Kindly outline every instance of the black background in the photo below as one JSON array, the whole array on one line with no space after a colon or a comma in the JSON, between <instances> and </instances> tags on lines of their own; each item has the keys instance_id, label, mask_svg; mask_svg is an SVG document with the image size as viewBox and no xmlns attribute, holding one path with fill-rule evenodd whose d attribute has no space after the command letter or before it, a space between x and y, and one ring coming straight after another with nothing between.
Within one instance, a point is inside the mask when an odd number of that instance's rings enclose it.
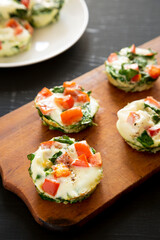
<instances>
[{"instance_id":1,"label":"black background","mask_svg":"<svg viewBox=\"0 0 160 240\"><path fill-rule=\"evenodd\" d=\"M0 114L1 116L31 101L39 90L44 86L50 87L61 84L64 81L70 80L102 64L110 52L116 51L123 47L133 44L139 45L158 36L160 28L160 0L86 0L89 9L90 17L89 24L86 31L80 40L69 50L57 57L45 62L26 67L11 69L0 69ZM17 196L3 188L1 178L0 187L0 240L5 239L13 239L17 240L30 239L90 239L135 240L151 240L160 239L160 174L157 174L139 187L121 198L114 205L92 220L81 229L67 233L53 232L43 228L36 223L24 203Z\"/></svg>"}]
</instances>

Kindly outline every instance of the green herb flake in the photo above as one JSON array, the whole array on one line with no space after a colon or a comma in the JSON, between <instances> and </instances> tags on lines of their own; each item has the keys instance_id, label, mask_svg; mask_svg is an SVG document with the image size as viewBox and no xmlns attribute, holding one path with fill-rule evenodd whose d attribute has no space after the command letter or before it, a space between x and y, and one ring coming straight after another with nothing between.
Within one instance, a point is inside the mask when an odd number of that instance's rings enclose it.
<instances>
[{"instance_id":1,"label":"green herb flake","mask_svg":"<svg viewBox=\"0 0 160 240\"><path fill-rule=\"evenodd\" d=\"M50 158L49 159L54 165L56 163L56 159L60 156L62 155L62 151L60 151L56 153Z\"/></svg>"},{"instance_id":2,"label":"green herb flake","mask_svg":"<svg viewBox=\"0 0 160 240\"><path fill-rule=\"evenodd\" d=\"M35 180L40 179L42 176L39 174L38 173Z\"/></svg>"},{"instance_id":3,"label":"green herb flake","mask_svg":"<svg viewBox=\"0 0 160 240\"><path fill-rule=\"evenodd\" d=\"M54 93L63 93L64 91L64 87L60 86L57 86L53 88L52 91Z\"/></svg>"},{"instance_id":4,"label":"green herb flake","mask_svg":"<svg viewBox=\"0 0 160 240\"><path fill-rule=\"evenodd\" d=\"M72 139L65 135L64 135L60 137L56 137L55 136L54 141L62 142L60 143L65 143L70 145L74 143L74 141Z\"/></svg>"},{"instance_id":5,"label":"green herb flake","mask_svg":"<svg viewBox=\"0 0 160 240\"><path fill-rule=\"evenodd\" d=\"M28 160L32 161L34 159L35 155L35 154L32 153L27 155Z\"/></svg>"},{"instance_id":6,"label":"green herb flake","mask_svg":"<svg viewBox=\"0 0 160 240\"><path fill-rule=\"evenodd\" d=\"M94 155L96 152L96 150L92 147L91 146L91 150Z\"/></svg>"},{"instance_id":7,"label":"green herb flake","mask_svg":"<svg viewBox=\"0 0 160 240\"><path fill-rule=\"evenodd\" d=\"M154 144L154 143L153 139L149 136L146 130L144 130L144 131L141 135L140 137L137 137L137 141L143 145L141 146L147 147L145 148L149 147Z\"/></svg>"}]
</instances>

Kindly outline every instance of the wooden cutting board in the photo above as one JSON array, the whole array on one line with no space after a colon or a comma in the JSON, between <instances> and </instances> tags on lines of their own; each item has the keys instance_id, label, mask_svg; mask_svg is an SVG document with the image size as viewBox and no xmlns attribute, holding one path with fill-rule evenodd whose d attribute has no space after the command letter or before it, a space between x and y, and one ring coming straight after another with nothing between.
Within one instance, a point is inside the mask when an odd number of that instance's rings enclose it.
<instances>
[{"instance_id":1,"label":"wooden cutting board","mask_svg":"<svg viewBox=\"0 0 160 240\"><path fill-rule=\"evenodd\" d=\"M127 192L145 180L156 172L160 171L160 153L153 154L137 152L127 145L121 137L116 129L117 111L133 100L144 98L151 95L160 101L160 79L155 83L154 87L150 90L137 93L125 93L109 84L104 71L104 64L76 79L74 79L88 90L91 89L95 98L99 99L100 108L94 120L98 125L89 128L77 134L70 134L68 135L80 140L85 138L89 144L101 153L103 161L104 177L94 193L87 199L80 203L65 205L47 201L40 198L29 175L28 170L30 162L27 159L27 154L35 151L41 142L62 134L57 131L51 131L46 127L42 125L33 103L31 102L16 110L0 118L0 150L1 154L0 161L0 168L4 187L18 195L25 203L28 207L36 221L40 224L51 229L65 229L77 225L81 225L110 205L123 193ZM154 49L155 51L159 51L160 58L160 37L149 42L145 43L141 47Z\"/></svg>"}]
</instances>

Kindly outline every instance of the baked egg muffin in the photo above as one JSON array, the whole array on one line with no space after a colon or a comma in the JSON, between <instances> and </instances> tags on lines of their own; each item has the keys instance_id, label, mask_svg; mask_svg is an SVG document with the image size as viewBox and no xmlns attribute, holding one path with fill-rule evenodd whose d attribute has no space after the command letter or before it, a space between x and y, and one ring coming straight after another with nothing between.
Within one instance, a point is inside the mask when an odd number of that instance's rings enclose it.
<instances>
[{"instance_id":1,"label":"baked egg muffin","mask_svg":"<svg viewBox=\"0 0 160 240\"><path fill-rule=\"evenodd\" d=\"M103 173L102 166L102 161L100 153L91 148L85 140L81 141L74 141L76 140L67 136L62 136L60 137L56 137L46 142L42 142L36 152L28 155L27 157L31 162L29 170L30 175L32 178L38 192L42 198L42 199L54 201L58 203L62 202L65 203L74 203L78 201L81 201L86 198L94 191L96 187L100 182Z\"/></svg>"},{"instance_id":2,"label":"baked egg muffin","mask_svg":"<svg viewBox=\"0 0 160 240\"><path fill-rule=\"evenodd\" d=\"M51 89L44 87L38 94L35 99L35 105L42 120L45 125L48 125L51 130L54 129L60 130L64 132L69 133L78 132L89 126L93 125L93 118L97 111L99 107L97 100L90 96L92 91L85 92L84 89L75 82L64 82L62 86L57 86Z\"/></svg>"},{"instance_id":3,"label":"baked egg muffin","mask_svg":"<svg viewBox=\"0 0 160 240\"><path fill-rule=\"evenodd\" d=\"M126 92L133 92L146 90L152 87L153 83L157 80L160 75L160 65L157 65L157 62L155 56L157 53L150 49L144 49L136 47L134 44L130 47L124 48L119 51L120 52L111 53L106 62L105 63L105 69L109 82L118 88L125 91Z\"/></svg>"},{"instance_id":4,"label":"baked egg muffin","mask_svg":"<svg viewBox=\"0 0 160 240\"><path fill-rule=\"evenodd\" d=\"M150 96L148 97L140 100L134 101L130 103L120 110L119 110L117 116L118 114L117 128L120 134L129 145L133 148L139 151L143 151L154 152L154 153L160 150L160 102L159 102L152 97Z\"/></svg>"}]
</instances>

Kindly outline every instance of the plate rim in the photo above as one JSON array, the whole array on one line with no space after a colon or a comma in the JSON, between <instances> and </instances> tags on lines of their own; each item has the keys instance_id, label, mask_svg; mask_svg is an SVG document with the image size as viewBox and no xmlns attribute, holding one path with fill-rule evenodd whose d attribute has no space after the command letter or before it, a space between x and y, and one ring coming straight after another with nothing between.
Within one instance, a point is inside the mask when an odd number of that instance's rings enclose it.
<instances>
[{"instance_id":1,"label":"plate rim","mask_svg":"<svg viewBox=\"0 0 160 240\"><path fill-rule=\"evenodd\" d=\"M56 54L47 56L36 60L28 60L17 63L16 62L8 63L0 63L0 68L7 68L22 67L31 65L43 62L44 61L48 60L57 56L63 53L73 46L76 42L78 42L80 38L81 38L85 31L87 27L89 20L89 12L88 7L85 1L86 0L79 0L79 1L82 6L84 13L84 23L81 29L81 30L73 42L70 43L72 44L68 44L68 46L61 49Z\"/></svg>"}]
</instances>

